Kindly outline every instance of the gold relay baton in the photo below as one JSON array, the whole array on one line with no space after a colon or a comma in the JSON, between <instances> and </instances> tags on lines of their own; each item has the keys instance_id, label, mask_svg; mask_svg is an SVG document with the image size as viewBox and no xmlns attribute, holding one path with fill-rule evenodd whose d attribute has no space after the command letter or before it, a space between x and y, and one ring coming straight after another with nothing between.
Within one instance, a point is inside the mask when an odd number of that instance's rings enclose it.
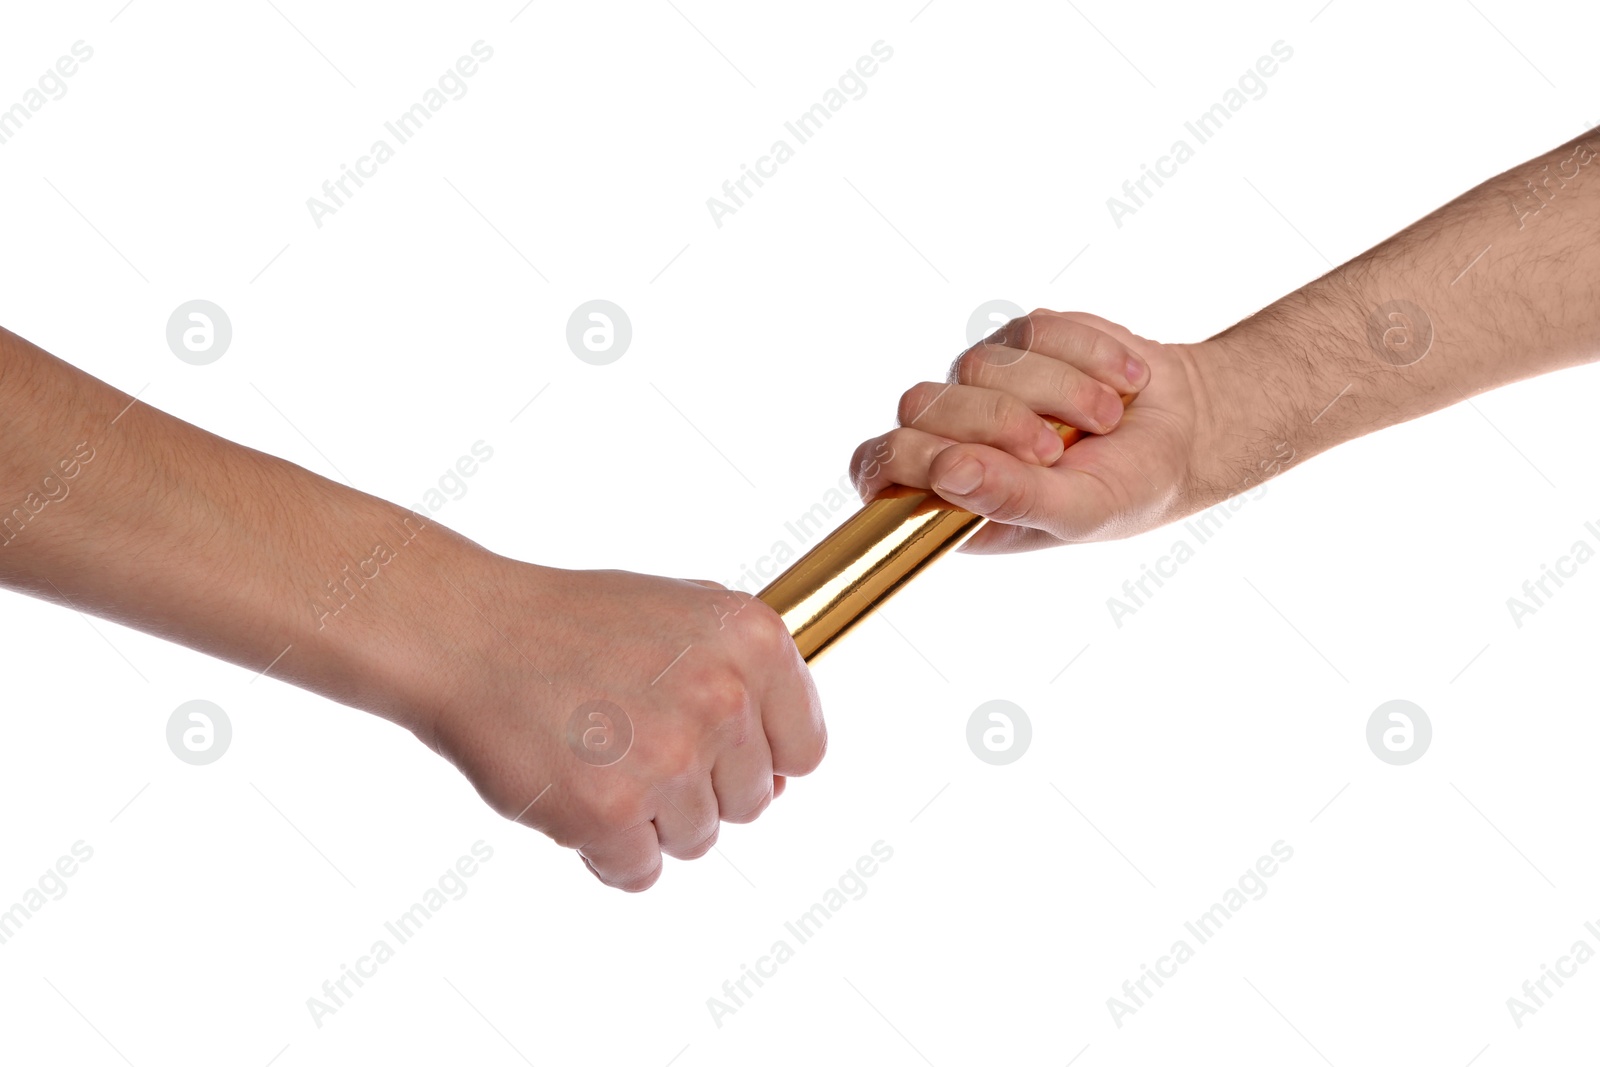
<instances>
[{"instance_id":1,"label":"gold relay baton","mask_svg":"<svg viewBox=\"0 0 1600 1067\"><path fill-rule=\"evenodd\" d=\"M940 498L935 492L894 485L887 487L756 595L781 616L806 662L811 663L930 564L974 534L988 520ZM1048 418L1069 448L1085 433Z\"/></svg>"}]
</instances>

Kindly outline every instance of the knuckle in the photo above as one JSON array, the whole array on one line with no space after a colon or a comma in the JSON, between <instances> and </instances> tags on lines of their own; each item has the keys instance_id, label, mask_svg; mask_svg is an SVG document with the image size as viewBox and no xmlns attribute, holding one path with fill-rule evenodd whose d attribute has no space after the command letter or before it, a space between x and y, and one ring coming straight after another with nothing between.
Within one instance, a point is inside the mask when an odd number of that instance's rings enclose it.
<instances>
[{"instance_id":1,"label":"knuckle","mask_svg":"<svg viewBox=\"0 0 1600 1067\"><path fill-rule=\"evenodd\" d=\"M1047 361L1048 375L1044 386L1052 396L1059 396L1071 402L1076 402L1075 390L1080 383L1079 376L1066 361L1052 359Z\"/></svg>"},{"instance_id":2,"label":"knuckle","mask_svg":"<svg viewBox=\"0 0 1600 1067\"><path fill-rule=\"evenodd\" d=\"M997 439L1007 445L1031 449L1036 437L1037 416L1022 402L1009 394L1000 393L992 403L993 413L992 424L997 432Z\"/></svg>"},{"instance_id":3,"label":"knuckle","mask_svg":"<svg viewBox=\"0 0 1600 1067\"><path fill-rule=\"evenodd\" d=\"M719 823L713 821L710 831L701 839L682 849L676 858L687 860L691 860L700 858L707 854L716 844L719 838Z\"/></svg>"},{"instance_id":4,"label":"knuckle","mask_svg":"<svg viewBox=\"0 0 1600 1067\"><path fill-rule=\"evenodd\" d=\"M860 443L852 453L851 462L852 471L860 471L865 465L874 441L870 439Z\"/></svg>"},{"instance_id":5,"label":"knuckle","mask_svg":"<svg viewBox=\"0 0 1600 1067\"><path fill-rule=\"evenodd\" d=\"M945 381L950 384L959 384L962 366L971 350L967 349L957 355L952 361L945 376Z\"/></svg>"},{"instance_id":6,"label":"knuckle","mask_svg":"<svg viewBox=\"0 0 1600 1067\"><path fill-rule=\"evenodd\" d=\"M853 479L858 487L873 477L881 466L879 450L883 442L889 438L886 436L865 441L857 447L852 455L850 468Z\"/></svg>"},{"instance_id":7,"label":"knuckle","mask_svg":"<svg viewBox=\"0 0 1600 1067\"><path fill-rule=\"evenodd\" d=\"M747 617L748 627L747 637L753 647L762 654L762 661L785 650L785 646L792 641L786 625L776 611L758 599L752 599L746 606L742 615ZM746 688L740 683L741 693Z\"/></svg>"},{"instance_id":8,"label":"knuckle","mask_svg":"<svg viewBox=\"0 0 1600 1067\"><path fill-rule=\"evenodd\" d=\"M984 424L992 427L1001 424L1005 416L1007 408L1007 396L1002 393L990 393L983 394L981 403L980 416Z\"/></svg>"},{"instance_id":9,"label":"knuckle","mask_svg":"<svg viewBox=\"0 0 1600 1067\"><path fill-rule=\"evenodd\" d=\"M990 392L983 396L980 416L994 437L1004 439L1014 430L1019 419L1018 401L1008 394L1000 392Z\"/></svg>"},{"instance_id":10,"label":"knuckle","mask_svg":"<svg viewBox=\"0 0 1600 1067\"><path fill-rule=\"evenodd\" d=\"M681 733L676 732L662 739L655 745L650 764L656 779L661 782L680 782L692 777L703 770L704 762L695 742Z\"/></svg>"},{"instance_id":11,"label":"knuckle","mask_svg":"<svg viewBox=\"0 0 1600 1067\"><path fill-rule=\"evenodd\" d=\"M645 814L641 800L630 791L612 790L590 800L591 821L599 829L595 836L602 838L620 833L644 822Z\"/></svg>"},{"instance_id":12,"label":"knuckle","mask_svg":"<svg viewBox=\"0 0 1600 1067\"><path fill-rule=\"evenodd\" d=\"M920 382L903 396L899 414L902 427L911 427L933 411L952 386L946 383Z\"/></svg>"},{"instance_id":13,"label":"knuckle","mask_svg":"<svg viewBox=\"0 0 1600 1067\"><path fill-rule=\"evenodd\" d=\"M820 765L826 754L828 743L826 725L819 708L813 707L810 719L802 726L786 731L779 744L774 745L774 773L788 777L800 777L814 772Z\"/></svg>"},{"instance_id":14,"label":"knuckle","mask_svg":"<svg viewBox=\"0 0 1600 1067\"><path fill-rule=\"evenodd\" d=\"M896 417L902 426L911 424L922 414L928 404L927 383L917 383L903 392L899 400Z\"/></svg>"},{"instance_id":15,"label":"knuckle","mask_svg":"<svg viewBox=\"0 0 1600 1067\"><path fill-rule=\"evenodd\" d=\"M1088 359L1093 367L1100 368L1111 368L1117 366L1125 358L1126 352L1125 346L1109 334L1094 329L1091 333L1091 340L1087 350Z\"/></svg>"},{"instance_id":16,"label":"knuckle","mask_svg":"<svg viewBox=\"0 0 1600 1067\"><path fill-rule=\"evenodd\" d=\"M961 385L972 386L979 385L987 367L987 361L983 351L984 346L981 344L968 350L959 357L955 366L954 382Z\"/></svg>"},{"instance_id":17,"label":"knuckle","mask_svg":"<svg viewBox=\"0 0 1600 1067\"><path fill-rule=\"evenodd\" d=\"M1022 339L1026 342L1020 346L1031 350L1040 336L1045 325L1049 320L1049 312L1042 308L1036 308L1023 318L1020 328Z\"/></svg>"},{"instance_id":18,"label":"knuckle","mask_svg":"<svg viewBox=\"0 0 1600 1067\"><path fill-rule=\"evenodd\" d=\"M718 729L740 725L746 722L750 711L751 699L747 686L742 678L731 669L719 669L707 672L697 681L694 694L696 709L711 728Z\"/></svg>"},{"instance_id":19,"label":"knuckle","mask_svg":"<svg viewBox=\"0 0 1600 1067\"><path fill-rule=\"evenodd\" d=\"M1044 309L1035 309L1034 311L1013 321L1007 328L1007 346L1030 352L1034 347L1036 338L1040 331L1040 326L1046 313Z\"/></svg>"},{"instance_id":20,"label":"knuckle","mask_svg":"<svg viewBox=\"0 0 1600 1067\"><path fill-rule=\"evenodd\" d=\"M985 388L1001 388L1008 370L1026 354L1028 332L1025 327L1009 326L1005 337L976 346L963 357L957 384Z\"/></svg>"},{"instance_id":21,"label":"knuckle","mask_svg":"<svg viewBox=\"0 0 1600 1067\"><path fill-rule=\"evenodd\" d=\"M782 640L788 639L788 633L779 614L768 604L753 596L748 606L750 610L753 634L760 642L781 647Z\"/></svg>"},{"instance_id":22,"label":"knuckle","mask_svg":"<svg viewBox=\"0 0 1600 1067\"><path fill-rule=\"evenodd\" d=\"M819 727L811 736L796 757L796 762L790 767L785 768L785 775L798 777L811 774L820 766L826 754L828 743L827 732Z\"/></svg>"},{"instance_id":23,"label":"knuckle","mask_svg":"<svg viewBox=\"0 0 1600 1067\"><path fill-rule=\"evenodd\" d=\"M909 452L918 435L909 427L898 427L885 435L881 440L881 447L872 454L871 461L864 469L873 473L893 466L898 457Z\"/></svg>"},{"instance_id":24,"label":"knuckle","mask_svg":"<svg viewBox=\"0 0 1600 1067\"><path fill-rule=\"evenodd\" d=\"M663 866L658 859L652 868L643 874L632 874L618 878L608 884L627 893L639 893L651 888L658 880L662 872Z\"/></svg>"},{"instance_id":25,"label":"knuckle","mask_svg":"<svg viewBox=\"0 0 1600 1067\"><path fill-rule=\"evenodd\" d=\"M746 824L754 821L766 810L774 796L770 787L767 792L758 798L752 803L746 803L736 812L722 815L722 820L732 824Z\"/></svg>"},{"instance_id":26,"label":"knuckle","mask_svg":"<svg viewBox=\"0 0 1600 1067\"><path fill-rule=\"evenodd\" d=\"M853 483L859 492L874 485L893 463L897 455L906 445L910 434L903 428L897 428L860 446L852 458L851 475Z\"/></svg>"}]
</instances>

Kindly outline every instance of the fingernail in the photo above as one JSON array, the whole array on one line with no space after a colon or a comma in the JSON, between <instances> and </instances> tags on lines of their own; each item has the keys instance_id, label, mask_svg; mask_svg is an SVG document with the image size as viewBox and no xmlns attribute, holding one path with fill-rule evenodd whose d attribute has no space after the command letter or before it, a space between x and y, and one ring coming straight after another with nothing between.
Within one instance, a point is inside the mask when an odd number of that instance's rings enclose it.
<instances>
[{"instance_id":1,"label":"fingernail","mask_svg":"<svg viewBox=\"0 0 1600 1067\"><path fill-rule=\"evenodd\" d=\"M980 463L970 458L965 458L960 461L941 478L935 488L940 491L963 497L973 492L983 483L984 471Z\"/></svg>"},{"instance_id":2,"label":"fingernail","mask_svg":"<svg viewBox=\"0 0 1600 1067\"><path fill-rule=\"evenodd\" d=\"M1108 430L1114 427L1121 417L1124 409L1120 398L1110 393L1101 393L1095 404L1095 415L1100 424Z\"/></svg>"},{"instance_id":3,"label":"fingernail","mask_svg":"<svg viewBox=\"0 0 1600 1067\"><path fill-rule=\"evenodd\" d=\"M1148 375L1148 369L1142 361L1130 355L1126 360L1125 369L1125 376L1130 386L1136 389L1142 387Z\"/></svg>"},{"instance_id":4,"label":"fingernail","mask_svg":"<svg viewBox=\"0 0 1600 1067\"><path fill-rule=\"evenodd\" d=\"M1037 457L1040 462L1047 465L1052 464L1061 456L1064 450L1064 444L1059 432L1046 425L1041 427L1036 450Z\"/></svg>"}]
</instances>

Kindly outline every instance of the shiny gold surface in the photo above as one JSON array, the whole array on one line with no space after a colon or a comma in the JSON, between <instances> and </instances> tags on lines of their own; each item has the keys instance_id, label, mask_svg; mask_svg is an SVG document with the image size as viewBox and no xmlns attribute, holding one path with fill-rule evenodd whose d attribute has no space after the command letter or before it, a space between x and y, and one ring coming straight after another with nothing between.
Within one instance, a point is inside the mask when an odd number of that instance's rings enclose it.
<instances>
[{"instance_id":1,"label":"shiny gold surface","mask_svg":"<svg viewBox=\"0 0 1600 1067\"><path fill-rule=\"evenodd\" d=\"M987 520L946 501L931 491L891 485L781 574L757 595L782 617L808 664L927 566L974 534ZM1077 430L1052 420L1068 447L1083 435Z\"/></svg>"},{"instance_id":2,"label":"shiny gold surface","mask_svg":"<svg viewBox=\"0 0 1600 1067\"><path fill-rule=\"evenodd\" d=\"M882 492L757 595L782 616L806 661L810 662L936 558L955 547L987 520L943 500L931 492L892 486Z\"/></svg>"}]
</instances>

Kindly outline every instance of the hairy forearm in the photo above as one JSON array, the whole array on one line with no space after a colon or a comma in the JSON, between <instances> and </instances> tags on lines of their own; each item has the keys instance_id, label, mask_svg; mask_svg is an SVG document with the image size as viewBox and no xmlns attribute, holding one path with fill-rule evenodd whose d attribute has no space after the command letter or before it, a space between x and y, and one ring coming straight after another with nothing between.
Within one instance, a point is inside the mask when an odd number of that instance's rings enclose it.
<instances>
[{"instance_id":1,"label":"hairy forearm","mask_svg":"<svg viewBox=\"0 0 1600 1067\"><path fill-rule=\"evenodd\" d=\"M0 332L0 584L138 628L282 679L417 728L425 726L410 698L426 680L407 676L424 662L424 641L444 638L467 608L452 590L482 551L451 532L405 510L175 419L50 356L19 337Z\"/></svg>"},{"instance_id":2,"label":"hairy forearm","mask_svg":"<svg viewBox=\"0 0 1600 1067\"><path fill-rule=\"evenodd\" d=\"M1262 458L1283 457L1282 441L1290 443L1294 463L1352 438L1425 414L1510 382L1593 360L1600 355L1600 133L1599 129L1486 181L1374 248L1197 347L1196 366L1206 379L1217 429L1215 482L1231 491L1287 464L1263 464Z\"/></svg>"}]
</instances>

